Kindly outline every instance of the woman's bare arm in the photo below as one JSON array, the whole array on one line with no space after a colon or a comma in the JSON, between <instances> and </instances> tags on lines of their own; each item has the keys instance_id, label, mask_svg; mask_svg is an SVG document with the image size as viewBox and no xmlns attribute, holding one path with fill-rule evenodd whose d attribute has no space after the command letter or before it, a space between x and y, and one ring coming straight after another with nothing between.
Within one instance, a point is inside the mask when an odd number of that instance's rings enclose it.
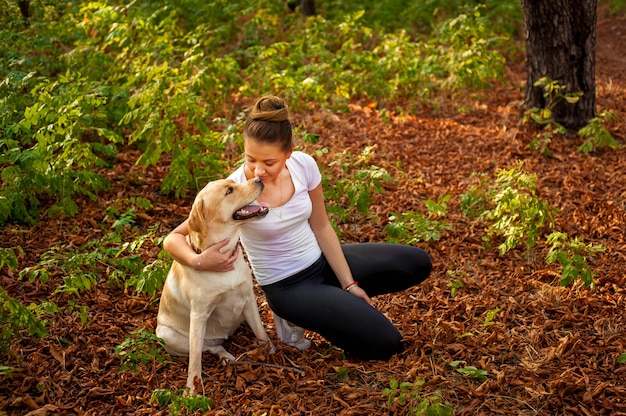
<instances>
[{"instance_id":1,"label":"woman's bare arm","mask_svg":"<svg viewBox=\"0 0 626 416\"><path fill-rule=\"evenodd\" d=\"M175 228L164 240L163 247L174 260L186 266L199 270L222 272L229 271L234 269L233 264L239 253L238 247L231 251L224 253L220 253L220 249L229 243L229 238L212 245L200 254L196 253L188 243L186 238L188 234L188 220L186 220Z\"/></svg>"},{"instance_id":2,"label":"woman's bare arm","mask_svg":"<svg viewBox=\"0 0 626 416\"><path fill-rule=\"evenodd\" d=\"M342 288L350 287L350 293L365 300L368 304L373 305L372 301L363 289L353 284L354 280L353 276L342 250L339 240L330 222L325 208L322 185L320 184L313 190L309 192L313 207L312 213L309 221L324 255L329 264L338 278Z\"/></svg>"}]
</instances>

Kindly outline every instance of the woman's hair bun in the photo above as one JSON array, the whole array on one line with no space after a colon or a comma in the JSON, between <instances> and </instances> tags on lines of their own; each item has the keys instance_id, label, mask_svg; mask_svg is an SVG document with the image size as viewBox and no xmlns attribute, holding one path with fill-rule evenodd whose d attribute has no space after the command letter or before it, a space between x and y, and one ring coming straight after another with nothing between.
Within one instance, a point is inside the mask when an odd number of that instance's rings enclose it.
<instances>
[{"instance_id":1,"label":"woman's hair bun","mask_svg":"<svg viewBox=\"0 0 626 416\"><path fill-rule=\"evenodd\" d=\"M258 99L254 105L249 116L251 120L266 121L281 122L289 119L289 113L283 99L272 95L268 95Z\"/></svg>"},{"instance_id":2,"label":"woman's hair bun","mask_svg":"<svg viewBox=\"0 0 626 416\"><path fill-rule=\"evenodd\" d=\"M260 142L278 145L283 152L290 152L293 148L293 137L292 126L289 117L289 112L282 98L270 95L266 95L258 99L249 113L243 129L243 134L245 138L251 138Z\"/></svg>"}]
</instances>

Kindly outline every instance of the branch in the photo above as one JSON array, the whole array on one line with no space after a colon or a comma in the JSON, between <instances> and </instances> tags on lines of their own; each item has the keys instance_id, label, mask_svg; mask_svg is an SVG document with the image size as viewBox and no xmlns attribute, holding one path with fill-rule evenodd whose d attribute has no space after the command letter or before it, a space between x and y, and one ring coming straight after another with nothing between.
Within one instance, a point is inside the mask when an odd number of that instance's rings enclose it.
<instances>
[{"instance_id":1,"label":"branch","mask_svg":"<svg viewBox=\"0 0 626 416\"><path fill-rule=\"evenodd\" d=\"M228 364L233 365L247 365L267 367L272 368L288 370L303 376L306 375L304 371L295 367L286 366L275 364L258 362L254 361L245 360L243 361L227 361Z\"/></svg>"}]
</instances>

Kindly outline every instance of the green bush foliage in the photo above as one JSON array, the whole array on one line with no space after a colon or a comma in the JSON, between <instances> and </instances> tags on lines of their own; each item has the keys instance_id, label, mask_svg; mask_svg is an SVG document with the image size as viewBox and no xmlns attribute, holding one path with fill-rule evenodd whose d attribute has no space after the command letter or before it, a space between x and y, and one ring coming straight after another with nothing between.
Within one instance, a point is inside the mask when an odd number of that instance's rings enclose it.
<instances>
[{"instance_id":1,"label":"green bush foliage","mask_svg":"<svg viewBox=\"0 0 626 416\"><path fill-rule=\"evenodd\" d=\"M476 220L485 230L484 241L489 245L492 239L496 238L502 241L497 247L501 255L519 246L523 246L528 250L532 249L543 238L550 247L545 259L546 264L558 263L563 270L559 284L565 287L577 279L582 280L584 287L594 287L594 274L587 260L594 255L605 251L602 245L586 244L577 237L573 239L565 233L554 230L552 218L555 209L536 196L536 175L524 171L521 161L509 169L501 169L496 172L496 178L494 183L485 175L477 175L478 184L472 184L460 198L462 211L465 215Z\"/></svg>"},{"instance_id":2,"label":"green bush foliage","mask_svg":"<svg viewBox=\"0 0 626 416\"><path fill-rule=\"evenodd\" d=\"M31 336L47 337L47 331L45 327L45 322L41 321L37 317L31 310L36 308L36 306L27 307L9 295L4 288L0 286L0 354L4 355L9 353L9 347L21 337L23 329ZM24 252L20 247L14 248L0 248L0 271L5 267L13 270L17 269L19 264L17 255ZM11 377L13 368L8 366L2 366L0 369L0 375L4 374Z\"/></svg>"},{"instance_id":3,"label":"green bush foliage","mask_svg":"<svg viewBox=\"0 0 626 416\"><path fill-rule=\"evenodd\" d=\"M164 283L169 265L165 259L166 255L162 249L159 254L159 258L152 263L146 264L138 252L145 241L151 241L155 244L160 244L161 238L154 237L160 225L156 224L145 233L136 237L130 242L122 240L129 234L113 232L105 235L100 239L91 240L80 247L76 247L70 244L56 245L41 255L40 260L36 265L22 269L19 274L20 278L31 281L38 280L42 284L47 284L52 276L62 275L62 283L57 283L54 293L63 293L74 296L79 297L82 292L90 290L98 284L108 284L116 287L133 288L139 294L145 293L153 297Z\"/></svg>"},{"instance_id":4,"label":"green bush foliage","mask_svg":"<svg viewBox=\"0 0 626 416\"><path fill-rule=\"evenodd\" d=\"M0 354L6 354L10 345L18 339L21 335L21 330L26 330L29 335L43 337L47 337L47 332L44 323L37 318L28 308L12 297L0 286Z\"/></svg>"},{"instance_id":5,"label":"green bush foliage","mask_svg":"<svg viewBox=\"0 0 626 416\"><path fill-rule=\"evenodd\" d=\"M337 165L341 167L342 174L331 178L326 176L322 178L327 206L327 210L332 224L336 227L337 223L347 221L359 215L363 217L367 215L370 205L374 200L374 194L384 192L383 184L392 182L392 178L385 169L372 165L371 160L376 146L366 146L357 157L346 151L340 153L329 165Z\"/></svg>"},{"instance_id":6,"label":"green bush foliage","mask_svg":"<svg viewBox=\"0 0 626 416\"><path fill-rule=\"evenodd\" d=\"M138 371L140 367L146 367L148 364L156 362L164 362L168 356L164 349L164 344L163 340L157 337L152 331L142 328L142 329L130 332L132 337L128 337L120 344L115 347L115 353L121 359L120 372L131 371Z\"/></svg>"},{"instance_id":7,"label":"green bush foliage","mask_svg":"<svg viewBox=\"0 0 626 416\"><path fill-rule=\"evenodd\" d=\"M201 410L203 414L213 407L213 400L203 395L198 394L192 395L188 395L186 390L178 392L164 389L158 389L153 392L149 402L156 404L161 407L167 405L172 416L177 416L184 412L183 414L193 413L198 410Z\"/></svg>"},{"instance_id":8,"label":"green bush foliage","mask_svg":"<svg viewBox=\"0 0 626 416\"><path fill-rule=\"evenodd\" d=\"M442 235L453 227L445 223L445 219L447 212L447 202L453 197L450 195L446 195L437 202L429 200L423 201L428 211L428 215L418 212L392 213L388 223L383 230L387 237L388 241L393 243L414 244L421 241L440 240Z\"/></svg>"},{"instance_id":9,"label":"green bush foliage","mask_svg":"<svg viewBox=\"0 0 626 416\"><path fill-rule=\"evenodd\" d=\"M594 151L608 147L613 150L615 150L623 147L623 144L619 143L611 134L609 130L604 126L605 122L612 120L618 120L619 116L615 111L604 110L597 115L597 116L590 120L589 124L578 131L578 135L585 138L585 141L576 149L580 152L587 154Z\"/></svg>"},{"instance_id":10,"label":"green bush foliage","mask_svg":"<svg viewBox=\"0 0 626 416\"><path fill-rule=\"evenodd\" d=\"M364 98L382 103L401 98L428 100L436 90L455 91L486 87L503 73L504 61L497 49L507 30L493 31L492 19L499 4L463 6L452 0L439 7L430 1L425 10L398 0L386 5L368 1L359 2L348 12L340 1L324 3L327 12L308 19L288 11L283 3L266 0L252 4L241 1L200 2L189 0L165 4L142 0L124 4L112 0L93 2L31 2L32 16L24 23L15 4L0 14L0 41L12 47L0 52L0 165L3 169L0 190L0 225L9 222L35 223L42 213L70 215L77 214L76 197L92 197L109 186L102 173L125 145L142 151L137 163L148 165L167 162L169 169L161 190L180 197L223 175L230 164L225 152L233 136L224 126L241 121L239 109L255 97L270 92L284 96L295 110L304 109L312 101L321 106L338 107L352 99ZM395 11L402 9L425 23L400 31ZM414 27L421 27L425 36L419 36Z\"/></svg>"},{"instance_id":11,"label":"green bush foliage","mask_svg":"<svg viewBox=\"0 0 626 416\"><path fill-rule=\"evenodd\" d=\"M536 194L536 175L523 171L521 162L508 169L501 169L496 172L495 182L491 185L488 179L483 176L479 184L470 186L467 192L461 195L461 206L465 215L476 216L487 222L485 240L488 244L495 236L502 242L497 246L501 255L523 244L528 249L533 248L541 236L542 227L552 224L552 217L554 209L550 207L548 203L538 198Z\"/></svg>"},{"instance_id":12,"label":"green bush foliage","mask_svg":"<svg viewBox=\"0 0 626 416\"><path fill-rule=\"evenodd\" d=\"M546 257L546 263L549 264L556 262L560 264L562 268L562 277L559 283L563 286L566 286L579 277L582 281L584 287L593 287L594 282L592 269L588 266L588 258L597 253L604 252L604 248L602 245L586 244L577 237L572 239L565 233L555 231L546 237L547 243L552 245Z\"/></svg>"},{"instance_id":13,"label":"green bush foliage","mask_svg":"<svg viewBox=\"0 0 626 416\"><path fill-rule=\"evenodd\" d=\"M546 108L532 108L526 111L522 120L523 122L534 121L541 131L537 133L530 144L530 148L545 155L551 155L549 145L556 133L563 135L567 133L565 128L554 120L552 116L553 110L558 103L565 101L571 104L578 102L583 92L565 93L566 87L549 78L544 77L535 82L535 86L541 87L544 91L543 95L547 103ZM615 111L603 110L586 125L578 131L578 135L586 140L576 149L585 154L608 147L613 150L619 149L623 146L615 139L604 125L607 121L618 120L619 116Z\"/></svg>"},{"instance_id":14,"label":"green bush foliage","mask_svg":"<svg viewBox=\"0 0 626 416\"><path fill-rule=\"evenodd\" d=\"M59 76L56 81L42 80L31 87L32 102L24 108L22 118L6 128L4 138L0 140L0 147L3 151L0 162L5 167L2 171L2 186L0 199L3 207L0 222L15 221L34 223L38 217L39 201L45 197L51 198L56 201L48 208L48 212L61 212L67 215L74 215L78 211L73 199L78 194L94 198L96 193L107 188L108 182L93 170L104 165L104 160L117 154L115 144L120 142L120 136L105 126L104 120L106 116L102 111L107 99L100 94L98 85L90 82L80 74L68 72ZM24 83L26 76L18 83Z\"/></svg>"},{"instance_id":15,"label":"green bush foliage","mask_svg":"<svg viewBox=\"0 0 626 416\"><path fill-rule=\"evenodd\" d=\"M448 416L453 414L453 409L450 403L442 399L440 391L435 391L433 395L425 396L422 391L425 384L425 379L421 378L414 382L399 382L394 376L389 383L389 387L382 390L382 397L387 399L387 407L390 408L394 405L402 409L402 414L409 416Z\"/></svg>"}]
</instances>

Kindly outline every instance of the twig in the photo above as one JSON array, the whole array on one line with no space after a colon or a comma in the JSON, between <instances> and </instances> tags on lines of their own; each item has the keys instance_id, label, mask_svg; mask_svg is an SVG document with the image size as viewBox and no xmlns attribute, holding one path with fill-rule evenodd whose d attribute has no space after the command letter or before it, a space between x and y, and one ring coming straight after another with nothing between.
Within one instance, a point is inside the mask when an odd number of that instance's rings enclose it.
<instances>
[{"instance_id":1,"label":"twig","mask_svg":"<svg viewBox=\"0 0 626 416\"><path fill-rule=\"evenodd\" d=\"M305 375L304 371L294 367L286 366L275 364L258 362L254 361L245 360L243 361L227 361L228 364L233 365L253 365L266 367L279 369L283 369L291 371L300 375Z\"/></svg>"}]
</instances>

